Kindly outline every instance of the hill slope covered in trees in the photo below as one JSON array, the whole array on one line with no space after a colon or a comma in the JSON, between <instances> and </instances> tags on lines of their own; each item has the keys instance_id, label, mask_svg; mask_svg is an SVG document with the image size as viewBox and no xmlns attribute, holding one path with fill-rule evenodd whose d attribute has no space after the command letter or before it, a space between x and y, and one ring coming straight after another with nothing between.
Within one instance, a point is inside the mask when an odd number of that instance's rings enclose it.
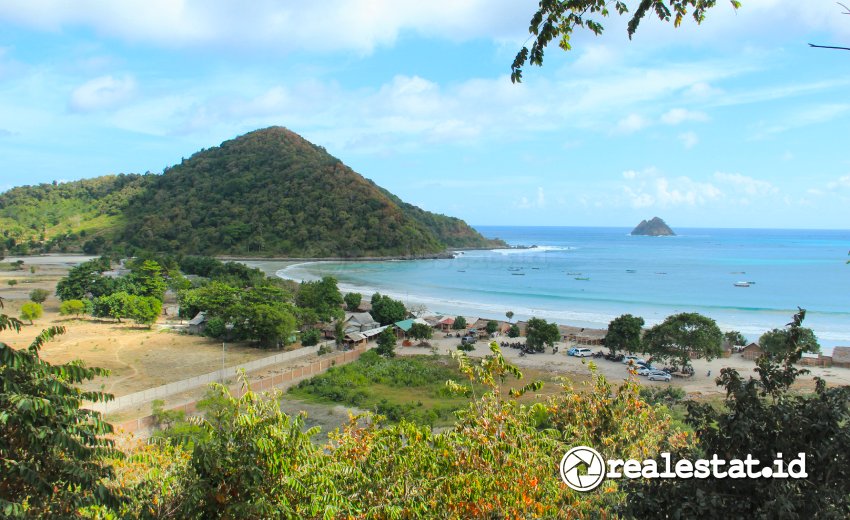
<instances>
[{"instance_id":1,"label":"hill slope covered in trees","mask_svg":"<svg viewBox=\"0 0 850 520\"><path fill-rule=\"evenodd\" d=\"M448 247L493 247L502 243L486 239L461 220L431 213L406 203L358 174L324 150L283 127L257 130L198 153L158 175L118 175L65 183L16 188L0 195L0 220L4 233L2 247L12 253L86 250L95 254L112 249L127 252L139 250L192 254L309 257L411 256L436 254Z\"/></svg>"}]
</instances>

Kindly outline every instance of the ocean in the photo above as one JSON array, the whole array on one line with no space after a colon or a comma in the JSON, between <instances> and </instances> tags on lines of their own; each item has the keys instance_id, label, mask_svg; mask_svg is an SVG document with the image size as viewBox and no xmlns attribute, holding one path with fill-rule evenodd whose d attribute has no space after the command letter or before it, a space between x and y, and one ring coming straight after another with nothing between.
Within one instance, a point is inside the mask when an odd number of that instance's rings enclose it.
<instances>
[{"instance_id":1,"label":"ocean","mask_svg":"<svg viewBox=\"0 0 850 520\"><path fill-rule=\"evenodd\" d=\"M344 290L358 290L368 299L375 290L409 303L424 303L432 313L502 318L509 309L517 320L534 316L569 325L605 328L611 319L625 313L642 316L649 326L660 322L668 315L680 312L697 312L715 319L722 330L739 330L752 341L765 331L786 325L799 305L807 310L805 325L813 329L827 353L836 345L850 345L850 265L847 266L850 230L677 229L677 237L630 236L627 228L475 226L484 236L501 238L513 246L537 246L529 249L458 251L454 259L368 262L314 262L291 265L272 262L250 262L287 279L309 280L328 275L336 277ZM749 287L736 287L736 282L749 282Z\"/></svg>"}]
</instances>

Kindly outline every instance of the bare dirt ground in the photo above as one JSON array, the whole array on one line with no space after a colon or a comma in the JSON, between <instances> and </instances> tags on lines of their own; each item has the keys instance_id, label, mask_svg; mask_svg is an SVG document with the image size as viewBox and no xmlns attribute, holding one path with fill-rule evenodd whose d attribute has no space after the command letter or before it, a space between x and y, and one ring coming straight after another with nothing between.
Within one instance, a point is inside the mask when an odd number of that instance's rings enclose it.
<instances>
[{"instance_id":1,"label":"bare dirt ground","mask_svg":"<svg viewBox=\"0 0 850 520\"><path fill-rule=\"evenodd\" d=\"M612 382L623 381L630 376L625 364L601 359L572 357L565 354L572 344L558 343L559 352L555 355L548 347L545 353L521 356L518 349L506 348L502 349L503 356L522 369L530 369L554 376L563 376L575 381L587 380L590 376L590 364L592 360L599 372ZM715 384L715 379L724 367L734 368L744 376L755 375L755 362L744 358L738 353L729 358L724 358L708 361L699 359L691 361L696 373L688 379L675 378L669 383L650 381L644 377L634 376L642 385L651 386L673 385L679 387L691 396L725 394L725 390ZM812 378L816 376L823 378L829 385L850 385L850 369L843 368L803 367L810 370L811 374L800 377L797 384L800 388L810 390L814 388ZM447 354L455 350L460 341L456 338L439 337L429 341L440 354ZM468 353L471 357L482 357L490 354L489 342L480 339L475 345L475 350ZM427 353L428 348L414 347L397 347L396 352L402 355L411 355ZM509 338L502 336L495 339L499 342L524 342L524 338ZM606 351L605 347L593 347L593 351Z\"/></svg>"},{"instance_id":2,"label":"bare dirt ground","mask_svg":"<svg viewBox=\"0 0 850 520\"><path fill-rule=\"evenodd\" d=\"M30 325L27 321L20 333L4 331L1 339L15 348L25 348L44 328L62 325L67 331L46 344L42 351L42 358L52 363L63 363L78 359L83 360L87 366L97 366L109 369L111 373L108 378L98 378L88 383L84 388L104 390L119 396L221 369L223 357L226 367L262 358L277 353L239 344L226 344L223 356L221 343L204 337L182 334L171 330L162 319L150 329L133 324L87 318L79 319L60 316L58 312L60 301L54 296L56 283L68 271L66 266L51 264L36 265L36 273L29 272L29 264L25 264L25 271L0 271L0 295L4 300L6 315L19 316L21 304L29 300L29 294L32 289L41 288L48 290L50 295L43 305L45 315ZM10 287L6 282L15 278L19 284Z\"/></svg>"}]
</instances>

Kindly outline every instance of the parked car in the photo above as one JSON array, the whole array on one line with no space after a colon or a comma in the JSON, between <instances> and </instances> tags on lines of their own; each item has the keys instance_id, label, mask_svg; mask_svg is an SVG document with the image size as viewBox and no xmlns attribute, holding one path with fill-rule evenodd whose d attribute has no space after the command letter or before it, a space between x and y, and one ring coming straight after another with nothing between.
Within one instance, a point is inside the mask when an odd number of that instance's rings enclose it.
<instances>
[{"instance_id":1,"label":"parked car","mask_svg":"<svg viewBox=\"0 0 850 520\"><path fill-rule=\"evenodd\" d=\"M477 337L473 336L465 336L461 338L461 344L472 344L476 342L477 341Z\"/></svg>"},{"instance_id":2,"label":"parked car","mask_svg":"<svg viewBox=\"0 0 850 520\"><path fill-rule=\"evenodd\" d=\"M651 370L648 374L648 379L651 381L662 381L669 382L671 379L671 375L668 373L661 370Z\"/></svg>"},{"instance_id":3,"label":"parked car","mask_svg":"<svg viewBox=\"0 0 850 520\"><path fill-rule=\"evenodd\" d=\"M652 372L657 370L653 367L643 366L638 365L638 369L636 371L637 375L642 376L647 376Z\"/></svg>"},{"instance_id":4,"label":"parked car","mask_svg":"<svg viewBox=\"0 0 850 520\"><path fill-rule=\"evenodd\" d=\"M622 362L625 364L646 364L646 361L639 357L634 355L627 355L623 358Z\"/></svg>"},{"instance_id":5,"label":"parked car","mask_svg":"<svg viewBox=\"0 0 850 520\"><path fill-rule=\"evenodd\" d=\"M567 351L567 355L570 356L575 356L577 352L580 349L577 347L572 347Z\"/></svg>"},{"instance_id":6,"label":"parked car","mask_svg":"<svg viewBox=\"0 0 850 520\"><path fill-rule=\"evenodd\" d=\"M580 357L588 357L592 355L592 353L591 349L587 348L578 348L576 351L575 356Z\"/></svg>"}]
</instances>

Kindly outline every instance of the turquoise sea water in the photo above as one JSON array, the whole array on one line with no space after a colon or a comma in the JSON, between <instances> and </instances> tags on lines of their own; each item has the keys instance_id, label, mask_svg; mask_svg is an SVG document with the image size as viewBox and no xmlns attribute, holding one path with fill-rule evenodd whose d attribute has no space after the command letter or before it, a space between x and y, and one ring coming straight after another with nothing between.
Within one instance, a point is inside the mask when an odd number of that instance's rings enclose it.
<instances>
[{"instance_id":1,"label":"turquoise sea water","mask_svg":"<svg viewBox=\"0 0 850 520\"><path fill-rule=\"evenodd\" d=\"M823 346L850 345L850 267L847 263L850 231L814 230L678 229L675 237L631 237L627 228L533 227L478 227L485 236L502 238L512 245L537 245L533 249L466 251L451 260L364 262L325 262L294 265L277 271L281 277L311 279L329 274L335 276L345 288L361 290L368 297L374 289L409 302L425 303L433 312L501 317L511 309L519 320L533 315L566 324L604 328L611 319L625 312L641 316L651 325L676 312L698 312L714 318L724 330L735 328L754 340L765 330L786 325L798 306L808 309L806 325L814 329ZM734 287L738 281L754 282L749 288Z\"/></svg>"}]
</instances>

